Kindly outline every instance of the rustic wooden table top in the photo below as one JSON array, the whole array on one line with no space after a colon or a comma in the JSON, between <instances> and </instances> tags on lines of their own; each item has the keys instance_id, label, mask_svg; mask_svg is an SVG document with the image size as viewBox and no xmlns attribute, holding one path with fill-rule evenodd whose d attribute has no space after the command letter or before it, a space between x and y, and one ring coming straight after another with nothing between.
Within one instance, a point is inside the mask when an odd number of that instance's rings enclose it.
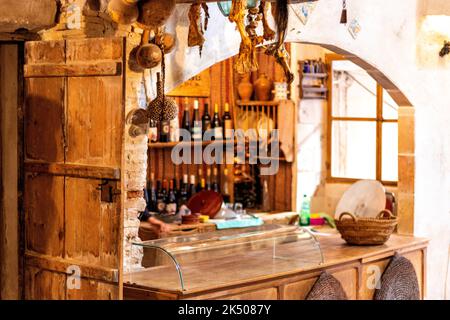
<instances>
[{"instance_id":1,"label":"rustic wooden table top","mask_svg":"<svg viewBox=\"0 0 450 320\"><path fill-rule=\"evenodd\" d=\"M388 256L399 250L404 250L408 248L425 247L429 240L407 236L392 235L390 239L385 245L377 246L349 246L341 239L339 234L332 234L318 237L323 256L323 264L317 264L317 250L307 246L299 246L297 242L285 244L278 250L277 255L281 256L281 259L273 259L272 248L245 251L201 261L195 261L181 265L182 270L185 281L185 290L182 292L177 274L173 265L155 267L132 273L126 274L124 278L125 286L129 286L174 294L190 294L210 290L215 290L226 287L297 274L355 261L368 260L372 257L384 255Z\"/></svg>"}]
</instances>

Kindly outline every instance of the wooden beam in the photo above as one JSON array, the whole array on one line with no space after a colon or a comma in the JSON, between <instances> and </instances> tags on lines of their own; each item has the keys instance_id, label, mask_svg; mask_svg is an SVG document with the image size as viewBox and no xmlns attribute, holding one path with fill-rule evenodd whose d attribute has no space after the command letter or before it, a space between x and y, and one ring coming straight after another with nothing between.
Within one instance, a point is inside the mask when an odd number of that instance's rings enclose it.
<instances>
[{"instance_id":1,"label":"wooden beam","mask_svg":"<svg viewBox=\"0 0 450 320\"><path fill-rule=\"evenodd\" d=\"M91 166L57 163L38 162L32 161L26 161L24 165L26 171L28 172L48 174L52 175L61 176L69 176L82 178L101 179L116 180L120 180L120 169L118 168L107 167Z\"/></svg>"},{"instance_id":2,"label":"wooden beam","mask_svg":"<svg viewBox=\"0 0 450 320\"><path fill-rule=\"evenodd\" d=\"M83 278L104 281L114 283L118 283L118 275L119 271L116 269L86 264L78 260L72 260L65 258L60 258L44 255L29 251L25 253L26 264L29 266L33 266L42 269L67 274L68 270L70 266L76 266L80 268L80 277Z\"/></svg>"},{"instance_id":3,"label":"wooden beam","mask_svg":"<svg viewBox=\"0 0 450 320\"><path fill-rule=\"evenodd\" d=\"M195 0L176 0L176 2L181 4L182 3L187 3L204 2L220 2L220 0L201 0L203 1ZM297 3L310 2L314 2L319 0L289 0L289 3L293 4ZM276 0L265 0L268 2L276 2Z\"/></svg>"},{"instance_id":4,"label":"wooden beam","mask_svg":"<svg viewBox=\"0 0 450 320\"><path fill-rule=\"evenodd\" d=\"M122 74L122 62L100 62L98 63L87 63L65 64L28 64L24 66L24 75L26 78L43 77L64 77L69 76L73 77L82 76L117 76Z\"/></svg>"}]
</instances>

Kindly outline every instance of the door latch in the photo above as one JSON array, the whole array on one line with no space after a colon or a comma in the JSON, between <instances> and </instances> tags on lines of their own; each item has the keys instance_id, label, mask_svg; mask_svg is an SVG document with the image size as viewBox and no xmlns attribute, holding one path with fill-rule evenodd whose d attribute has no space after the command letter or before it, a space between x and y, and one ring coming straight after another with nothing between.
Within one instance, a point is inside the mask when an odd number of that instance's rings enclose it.
<instances>
[{"instance_id":1,"label":"door latch","mask_svg":"<svg viewBox=\"0 0 450 320\"><path fill-rule=\"evenodd\" d=\"M101 200L102 202L113 203L114 201L114 196L119 195L121 194L120 190L117 187L117 183L116 181L108 180L102 180L102 183L98 185L97 191L98 190L100 190L101 194Z\"/></svg>"}]
</instances>

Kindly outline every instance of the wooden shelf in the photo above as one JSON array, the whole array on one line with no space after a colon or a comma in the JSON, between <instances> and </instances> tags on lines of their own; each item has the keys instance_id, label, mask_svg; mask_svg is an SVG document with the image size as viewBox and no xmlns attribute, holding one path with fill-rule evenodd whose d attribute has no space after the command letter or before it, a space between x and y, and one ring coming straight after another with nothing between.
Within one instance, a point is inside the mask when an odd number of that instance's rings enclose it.
<instances>
[{"instance_id":1,"label":"wooden shelf","mask_svg":"<svg viewBox=\"0 0 450 320\"><path fill-rule=\"evenodd\" d=\"M311 78L327 78L328 76L328 74L326 73L303 73L302 76L306 78L308 77Z\"/></svg>"},{"instance_id":2,"label":"wooden shelf","mask_svg":"<svg viewBox=\"0 0 450 320\"><path fill-rule=\"evenodd\" d=\"M328 89L324 87L305 86L302 86L303 91L305 92L322 93L328 92Z\"/></svg>"},{"instance_id":3,"label":"wooden shelf","mask_svg":"<svg viewBox=\"0 0 450 320\"><path fill-rule=\"evenodd\" d=\"M241 101L237 101L237 106L264 106L277 107L279 104L279 102L275 101L249 101L245 102Z\"/></svg>"},{"instance_id":4,"label":"wooden shelf","mask_svg":"<svg viewBox=\"0 0 450 320\"><path fill-rule=\"evenodd\" d=\"M183 146L181 147L188 146L194 147L197 146L205 146L213 144L225 144L229 142L230 141L224 140L216 140L212 141L190 141L182 142L184 141L176 142L167 142L163 143L159 142L153 143L148 143L149 150L150 149L159 149L172 148L176 146Z\"/></svg>"}]
</instances>

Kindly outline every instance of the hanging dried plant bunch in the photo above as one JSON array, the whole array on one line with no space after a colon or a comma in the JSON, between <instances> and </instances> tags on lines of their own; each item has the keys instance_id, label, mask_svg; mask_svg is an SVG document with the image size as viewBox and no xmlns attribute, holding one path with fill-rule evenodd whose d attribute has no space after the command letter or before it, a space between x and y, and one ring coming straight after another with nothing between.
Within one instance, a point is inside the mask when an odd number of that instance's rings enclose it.
<instances>
[{"instance_id":1,"label":"hanging dried plant bunch","mask_svg":"<svg viewBox=\"0 0 450 320\"><path fill-rule=\"evenodd\" d=\"M202 52L202 51L205 40L204 36L204 32L207 30L209 18L209 10L207 4L203 2L201 3L198 2L191 5L188 15L190 23L189 27L188 44L189 47L193 47L197 46L199 47L200 57ZM202 9L204 12L204 20L202 24L201 17L201 13Z\"/></svg>"},{"instance_id":2,"label":"hanging dried plant bunch","mask_svg":"<svg viewBox=\"0 0 450 320\"><path fill-rule=\"evenodd\" d=\"M263 0L261 0L259 8L259 12L260 12L262 18L263 32L263 36L264 40L268 41L272 41L275 37L276 33L271 28L268 23L267 19L268 11L270 4Z\"/></svg>"},{"instance_id":3,"label":"hanging dried plant bunch","mask_svg":"<svg viewBox=\"0 0 450 320\"><path fill-rule=\"evenodd\" d=\"M247 32L245 22L245 16L247 4L247 0L233 0L232 5L229 16L229 21L236 23L237 27L242 39L239 52L238 57L235 64L235 69L237 73L242 74L255 71L258 69L258 66L255 53L255 46Z\"/></svg>"},{"instance_id":4,"label":"hanging dried plant bunch","mask_svg":"<svg viewBox=\"0 0 450 320\"><path fill-rule=\"evenodd\" d=\"M290 69L289 62L289 54L286 49L284 44L287 34L288 21L289 15L288 0L277 0L274 14L277 27L277 41L271 45L267 48L265 53L268 55L274 56L278 64L280 64L284 71L286 80L290 84L294 81L294 76Z\"/></svg>"}]
</instances>

